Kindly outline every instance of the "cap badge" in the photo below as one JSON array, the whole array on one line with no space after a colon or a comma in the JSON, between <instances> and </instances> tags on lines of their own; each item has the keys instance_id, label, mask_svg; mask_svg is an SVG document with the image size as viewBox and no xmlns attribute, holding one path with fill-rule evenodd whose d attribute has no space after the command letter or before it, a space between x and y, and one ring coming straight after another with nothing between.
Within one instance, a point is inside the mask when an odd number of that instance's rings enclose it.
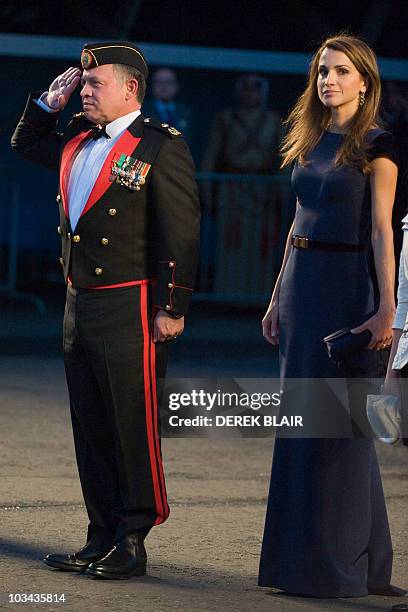
<instances>
[{"instance_id":1,"label":"cap badge","mask_svg":"<svg viewBox=\"0 0 408 612\"><path fill-rule=\"evenodd\" d=\"M88 69L91 66L93 59L92 55L88 50L84 49L81 54L81 64L84 69Z\"/></svg>"}]
</instances>

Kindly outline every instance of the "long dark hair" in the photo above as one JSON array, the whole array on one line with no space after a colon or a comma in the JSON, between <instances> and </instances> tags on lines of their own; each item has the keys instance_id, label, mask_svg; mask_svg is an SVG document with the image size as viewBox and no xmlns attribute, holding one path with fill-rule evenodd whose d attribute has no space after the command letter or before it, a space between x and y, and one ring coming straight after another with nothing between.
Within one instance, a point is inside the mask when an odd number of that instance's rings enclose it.
<instances>
[{"instance_id":1,"label":"long dark hair","mask_svg":"<svg viewBox=\"0 0 408 612\"><path fill-rule=\"evenodd\" d=\"M352 120L349 131L337 154L335 161L336 165L347 164L359 167L365 174L370 172L370 165L368 161L365 140L368 131L372 128L380 126L379 111L381 92L381 85L378 67L375 53L365 42L358 38L347 34L341 33L325 40L321 45L311 60L307 85L305 90L298 100L285 122L289 128L281 147L281 152L283 157L282 168L297 160L300 164L304 164L308 154L316 145L330 122L331 116L331 110L324 106L318 96L317 87L318 69L321 53L327 48L343 52L350 60L365 80L367 88L365 102L356 112Z\"/></svg>"}]
</instances>

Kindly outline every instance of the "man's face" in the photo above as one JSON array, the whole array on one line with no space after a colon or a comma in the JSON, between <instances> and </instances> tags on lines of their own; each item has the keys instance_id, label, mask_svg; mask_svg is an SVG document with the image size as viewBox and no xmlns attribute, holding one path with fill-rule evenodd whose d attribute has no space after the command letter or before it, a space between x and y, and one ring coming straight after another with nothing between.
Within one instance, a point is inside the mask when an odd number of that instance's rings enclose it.
<instances>
[{"instance_id":1,"label":"man's face","mask_svg":"<svg viewBox=\"0 0 408 612\"><path fill-rule=\"evenodd\" d=\"M152 79L153 91L153 96L163 102L168 102L173 101L178 92L178 82L175 73L169 69L159 69L154 74Z\"/></svg>"},{"instance_id":2,"label":"man's face","mask_svg":"<svg viewBox=\"0 0 408 612\"><path fill-rule=\"evenodd\" d=\"M260 79L255 75L249 75L243 79L239 93L239 99L242 106L253 108L259 106L261 102L262 98L262 85Z\"/></svg>"},{"instance_id":3,"label":"man's face","mask_svg":"<svg viewBox=\"0 0 408 612\"><path fill-rule=\"evenodd\" d=\"M107 64L83 71L81 82L82 88L80 93L82 100L85 117L92 122L100 124L106 124L127 113L134 109L128 107L129 95L128 87L126 82L120 82L113 68L113 64Z\"/></svg>"}]
</instances>

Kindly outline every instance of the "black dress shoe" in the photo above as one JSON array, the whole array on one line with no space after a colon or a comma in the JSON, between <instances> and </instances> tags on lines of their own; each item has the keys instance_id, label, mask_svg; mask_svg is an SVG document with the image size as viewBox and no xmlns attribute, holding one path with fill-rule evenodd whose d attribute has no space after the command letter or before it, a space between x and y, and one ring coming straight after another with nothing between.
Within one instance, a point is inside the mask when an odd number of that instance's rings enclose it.
<instances>
[{"instance_id":1,"label":"black dress shoe","mask_svg":"<svg viewBox=\"0 0 408 612\"><path fill-rule=\"evenodd\" d=\"M388 585L384 587L372 588L368 587L368 591L370 595L390 596L393 597L403 597L407 595L407 591L403 589L396 587L392 585Z\"/></svg>"},{"instance_id":2,"label":"black dress shoe","mask_svg":"<svg viewBox=\"0 0 408 612\"><path fill-rule=\"evenodd\" d=\"M43 560L46 565L60 570L78 572L84 571L90 564L104 557L108 553L111 548L111 546L106 547L96 546L90 542L84 546L81 550L73 554L49 554Z\"/></svg>"},{"instance_id":3,"label":"black dress shoe","mask_svg":"<svg viewBox=\"0 0 408 612\"><path fill-rule=\"evenodd\" d=\"M142 534L137 533L127 535L118 541L107 555L103 558L90 564L85 573L89 576L97 578L114 579L125 579L146 574L146 569L147 557L144 545L144 539Z\"/></svg>"}]
</instances>

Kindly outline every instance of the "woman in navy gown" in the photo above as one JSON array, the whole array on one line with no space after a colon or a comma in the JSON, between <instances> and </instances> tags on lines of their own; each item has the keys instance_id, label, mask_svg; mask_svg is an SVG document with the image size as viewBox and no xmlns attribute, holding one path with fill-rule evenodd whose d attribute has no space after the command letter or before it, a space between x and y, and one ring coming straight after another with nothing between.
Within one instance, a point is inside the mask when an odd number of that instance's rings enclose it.
<instances>
[{"instance_id":1,"label":"woman in navy gown","mask_svg":"<svg viewBox=\"0 0 408 612\"><path fill-rule=\"evenodd\" d=\"M291 183L297 196L296 216L289 233L283 262L263 324L264 337L273 344L279 344L282 385L285 392L285 379L327 379L344 375L328 358L322 338L338 329L352 325L374 310L375 314L353 332L369 329L373 334L368 348L377 350L391 344L394 303L394 258L391 220L397 174L396 156L391 135L379 126L380 80L375 54L363 41L351 36L339 35L326 40L312 59L307 87L288 118L289 129L282 148L284 166L295 162ZM391 586L392 546L380 474L372 439L346 437L341 434L336 437L294 438L276 437L271 481L260 565L259 585L316 597L357 597L369 594L400 595L404 592ZM372 245L379 298L376 304L367 257ZM319 419L333 409L331 405L319 406ZM318 405L310 399L308 407L312 416Z\"/></svg>"}]
</instances>

